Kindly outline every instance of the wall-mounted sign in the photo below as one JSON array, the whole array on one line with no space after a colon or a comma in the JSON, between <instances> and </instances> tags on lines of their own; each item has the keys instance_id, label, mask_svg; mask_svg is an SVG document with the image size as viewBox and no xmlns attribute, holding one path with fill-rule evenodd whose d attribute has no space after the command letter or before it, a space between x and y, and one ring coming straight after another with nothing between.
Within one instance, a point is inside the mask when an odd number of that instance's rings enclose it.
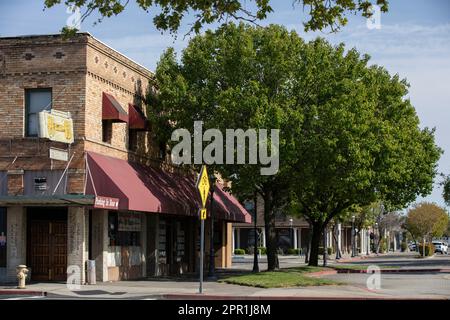
<instances>
[{"instance_id":1,"label":"wall-mounted sign","mask_svg":"<svg viewBox=\"0 0 450 320\"><path fill-rule=\"evenodd\" d=\"M69 159L69 154L67 150L60 149L56 148L50 147L49 151L49 155L50 159L51 159L62 161L66 161L66 163Z\"/></svg>"},{"instance_id":2,"label":"wall-mounted sign","mask_svg":"<svg viewBox=\"0 0 450 320\"><path fill-rule=\"evenodd\" d=\"M118 231L137 231L137 232L141 231L141 219L139 215L126 213L119 213L118 216Z\"/></svg>"},{"instance_id":3,"label":"wall-mounted sign","mask_svg":"<svg viewBox=\"0 0 450 320\"><path fill-rule=\"evenodd\" d=\"M101 196L96 196L95 199L94 208L102 209L117 210L118 210L119 200L118 198L105 197Z\"/></svg>"},{"instance_id":4,"label":"wall-mounted sign","mask_svg":"<svg viewBox=\"0 0 450 320\"><path fill-rule=\"evenodd\" d=\"M39 113L39 137L46 138L51 140L66 143L74 143L73 122L71 117L70 112L64 112L53 110L49 111L43 111Z\"/></svg>"}]
</instances>

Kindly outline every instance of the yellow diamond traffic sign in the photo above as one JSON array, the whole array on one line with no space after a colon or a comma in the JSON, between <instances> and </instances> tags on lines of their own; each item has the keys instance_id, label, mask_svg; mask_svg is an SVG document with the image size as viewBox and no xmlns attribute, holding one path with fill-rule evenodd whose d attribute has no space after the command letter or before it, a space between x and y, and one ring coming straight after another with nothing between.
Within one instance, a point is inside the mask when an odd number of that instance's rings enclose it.
<instances>
[{"instance_id":1,"label":"yellow diamond traffic sign","mask_svg":"<svg viewBox=\"0 0 450 320\"><path fill-rule=\"evenodd\" d=\"M201 220L205 220L207 216L207 212L205 208L204 208L200 210L200 218Z\"/></svg>"},{"instance_id":2,"label":"yellow diamond traffic sign","mask_svg":"<svg viewBox=\"0 0 450 320\"><path fill-rule=\"evenodd\" d=\"M202 202L202 207L204 208L206 204L206 200L207 200L210 187L209 179L206 167L207 166L203 165L196 184L198 190L199 190Z\"/></svg>"}]
</instances>

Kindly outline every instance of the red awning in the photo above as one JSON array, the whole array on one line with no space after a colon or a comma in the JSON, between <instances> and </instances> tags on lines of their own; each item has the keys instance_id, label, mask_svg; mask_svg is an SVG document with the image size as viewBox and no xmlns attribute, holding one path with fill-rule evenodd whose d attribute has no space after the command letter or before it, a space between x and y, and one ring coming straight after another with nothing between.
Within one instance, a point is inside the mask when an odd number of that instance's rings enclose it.
<instances>
[{"instance_id":1,"label":"red awning","mask_svg":"<svg viewBox=\"0 0 450 320\"><path fill-rule=\"evenodd\" d=\"M119 159L106 156L91 152L87 152L88 176L88 182L86 188L86 194L114 198L119 198L119 210L126 210L184 215L197 216L200 202L198 191L195 186L195 178L167 172L161 169L149 167ZM222 189L217 183L214 194L214 212L219 219L236 222L251 222L251 216L233 196Z\"/></svg>"},{"instance_id":2,"label":"red awning","mask_svg":"<svg viewBox=\"0 0 450 320\"><path fill-rule=\"evenodd\" d=\"M148 130L149 126L148 125L148 121L144 114L135 106L131 104L129 104L129 113L128 111L129 117L129 127L130 129L141 130Z\"/></svg>"},{"instance_id":3,"label":"red awning","mask_svg":"<svg viewBox=\"0 0 450 320\"><path fill-rule=\"evenodd\" d=\"M105 120L111 120L114 122L124 122L128 123L129 119L128 115L117 100L111 95L107 93L103 92L102 99L102 119Z\"/></svg>"}]
</instances>

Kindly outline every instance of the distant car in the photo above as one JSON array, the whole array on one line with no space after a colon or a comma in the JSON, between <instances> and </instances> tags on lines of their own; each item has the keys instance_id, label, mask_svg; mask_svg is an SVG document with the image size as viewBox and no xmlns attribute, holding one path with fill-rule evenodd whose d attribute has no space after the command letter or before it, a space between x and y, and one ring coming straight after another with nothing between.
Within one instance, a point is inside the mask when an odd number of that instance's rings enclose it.
<instances>
[{"instance_id":1,"label":"distant car","mask_svg":"<svg viewBox=\"0 0 450 320\"><path fill-rule=\"evenodd\" d=\"M447 243L440 241L434 241L432 242L435 247L435 252L440 252L442 254L448 254L448 247Z\"/></svg>"},{"instance_id":2,"label":"distant car","mask_svg":"<svg viewBox=\"0 0 450 320\"><path fill-rule=\"evenodd\" d=\"M412 251L417 251L417 247L415 243L410 243L409 246L409 250Z\"/></svg>"}]
</instances>

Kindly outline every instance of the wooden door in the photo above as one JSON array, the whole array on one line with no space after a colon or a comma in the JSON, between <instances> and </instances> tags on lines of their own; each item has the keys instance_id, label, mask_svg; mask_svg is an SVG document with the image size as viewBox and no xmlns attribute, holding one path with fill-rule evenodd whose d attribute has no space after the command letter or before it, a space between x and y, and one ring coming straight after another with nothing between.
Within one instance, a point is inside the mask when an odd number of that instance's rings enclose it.
<instances>
[{"instance_id":1,"label":"wooden door","mask_svg":"<svg viewBox=\"0 0 450 320\"><path fill-rule=\"evenodd\" d=\"M32 280L45 281L65 281L67 277L66 273L67 265L67 221L35 220L31 221L29 245L29 266L31 269L31 274Z\"/></svg>"}]
</instances>

